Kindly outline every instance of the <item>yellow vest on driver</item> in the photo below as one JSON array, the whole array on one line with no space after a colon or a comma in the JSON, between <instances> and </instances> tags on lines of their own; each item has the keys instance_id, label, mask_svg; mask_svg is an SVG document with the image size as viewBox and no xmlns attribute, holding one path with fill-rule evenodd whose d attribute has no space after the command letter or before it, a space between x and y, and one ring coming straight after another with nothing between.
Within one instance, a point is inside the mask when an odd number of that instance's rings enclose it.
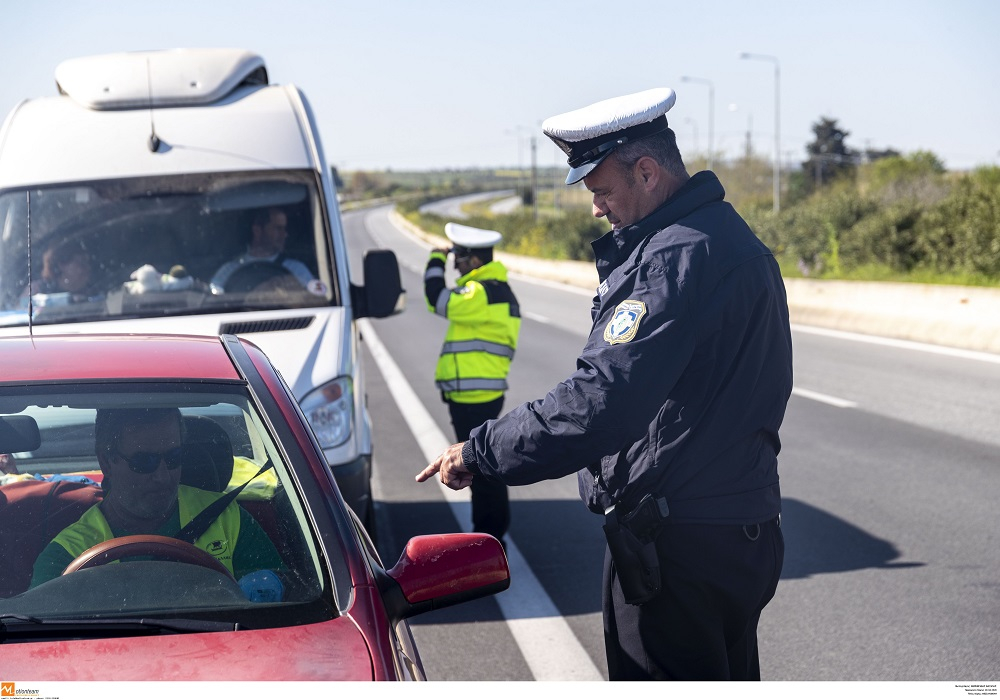
<instances>
[{"instance_id":1,"label":"yellow vest on driver","mask_svg":"<svg viewBox=\"0 0 1000 700\"><path fill-rule=\"evenodd\" d=\"M240 530L240 509L233 501L194 543L196 547L212 555L234 575L232 560ZM77 522L67 527L52 540L61 545L75 558L93 546L114 538L112 530L97 504L86 511ZM182 528L203 510L224 494L210 492L181 484L178 488L178 502L180 522Z\"/></svg>"}]
</instances>

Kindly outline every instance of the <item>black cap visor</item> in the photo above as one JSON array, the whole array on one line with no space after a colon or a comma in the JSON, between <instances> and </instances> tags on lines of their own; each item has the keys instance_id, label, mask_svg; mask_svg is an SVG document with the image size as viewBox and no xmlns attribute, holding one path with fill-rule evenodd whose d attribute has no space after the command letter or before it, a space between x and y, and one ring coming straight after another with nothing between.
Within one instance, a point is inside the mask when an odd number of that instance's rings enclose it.
<instances>
[{"instance_id":1,"label":"black cap visor","mask_svg":"<svg viewBox=\"0 0 1000 700\"><path fill-rule=\"evenodd\" d=\"M572 143L550 136L568 156L568 164L571 169L566 179L566 185L574 184L583 179L617 147L666 130L668 126L666 116L662 115L651 121L594 138Z\"/></svg>"}]
</instances>

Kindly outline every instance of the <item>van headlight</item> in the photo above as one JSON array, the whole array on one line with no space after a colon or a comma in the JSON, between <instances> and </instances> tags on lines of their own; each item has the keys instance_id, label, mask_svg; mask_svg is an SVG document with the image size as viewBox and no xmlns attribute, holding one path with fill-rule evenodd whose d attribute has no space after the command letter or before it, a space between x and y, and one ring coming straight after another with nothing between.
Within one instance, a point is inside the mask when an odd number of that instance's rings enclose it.
<instances>
[{"instance_id":1,"label":"van headlight","mask_svg":"<svg viewBox=\"0 0 1000 700\"><path fill-rule=\"evenodd\" d=\"M315 389L305 396L300 403L301 408L308 420L321 445L324 449L336 447L347 441L352 431L354 401L352 380L348 377L340 377Z\"/></svg>"}]
</instances>

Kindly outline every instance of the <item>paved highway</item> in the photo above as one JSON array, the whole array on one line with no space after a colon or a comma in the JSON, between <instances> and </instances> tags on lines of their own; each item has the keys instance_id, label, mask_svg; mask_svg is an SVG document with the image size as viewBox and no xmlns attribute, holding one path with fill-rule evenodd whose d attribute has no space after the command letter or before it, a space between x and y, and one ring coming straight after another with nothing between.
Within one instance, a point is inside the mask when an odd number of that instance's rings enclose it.
<instances>
[{"instance_id":1,"label":"paved highway","mask_svg":"<svg viewBox=\"0 0 1000 700\"><path fill-rule=\"evenodd\" d=\"M771 681L966 681L1000 679L1000 510L1000 356L941 354L932 346L901 345L875 338L795 327L795 388L783 425L780 462L786 559L776 598L765 611L760 627L762 676ZM514 581L510 590L494 598L418 617L412 624L430 678L440 680L595 680L606 677L600 607L601 566L604 546L600 520L578 501L575 477L512 489L512 525L508 542ZM378 246L397 251L409 307L396 317L362 322L369 408L375 423L375 490L381 553L391 565L411 535L469 528L467 495L446 493L436 483L416 484L412 478L453 436L446 409L432 385L433 369L447 323L425 310L421 280L427 247L393 226L386 207L347 213L344 218L354 270L361 271L361 251ZM510 378L509 406L537 398L571 372L589 329L590 293L517 277L511 281L524 313L521 341Z\"/></svg>"}]
</instances>

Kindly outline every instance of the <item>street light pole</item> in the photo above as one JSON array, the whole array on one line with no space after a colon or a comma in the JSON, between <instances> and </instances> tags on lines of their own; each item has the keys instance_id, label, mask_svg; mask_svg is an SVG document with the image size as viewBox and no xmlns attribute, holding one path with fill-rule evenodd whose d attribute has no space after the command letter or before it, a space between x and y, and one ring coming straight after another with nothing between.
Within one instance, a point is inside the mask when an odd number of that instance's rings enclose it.
<instances>
[{"instance_id":1,"label":"street light pole","mask_svg":"<svg viewBox=\"0 0 1000 700\"><path fill-rule=\"evenodd\" d=\"M709 89L709 109L708 162L708 169L712 171L714 164L714 86L712 82L706 79L702 78L687 76L681 76L681 82L696 82L708 85Z\"/></svg>"},{"instance_id":2,"label":"street light pole","mask_svg":"<svg viewBox=\"0 0 1000 700\"><path fill-rule=\"evenodd\" d=\"M775 212L780 212L780 67L778 59L773 56L748 53L742 53L740 58L768 61L774 63L775 95L775 135L773 175L773 207Z\"/></svg>"}]
</instances>

